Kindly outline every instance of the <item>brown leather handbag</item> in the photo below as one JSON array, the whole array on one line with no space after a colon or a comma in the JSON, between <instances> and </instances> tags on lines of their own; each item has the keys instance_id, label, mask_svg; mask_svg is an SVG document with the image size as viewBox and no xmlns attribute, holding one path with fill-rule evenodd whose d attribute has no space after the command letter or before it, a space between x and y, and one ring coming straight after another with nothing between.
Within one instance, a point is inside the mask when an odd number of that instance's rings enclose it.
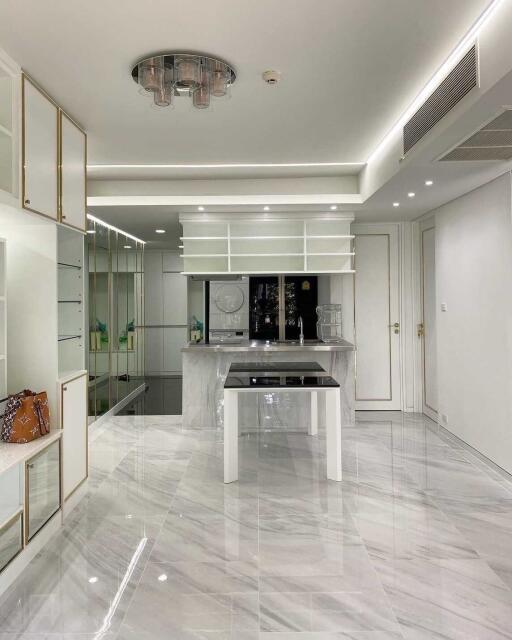
<instances>
[{"instance_id":1,"label":"brown leather handbag","mask_svg":"<svg viewBox=\"0 0 512 640\"><path fill-rule=\"evenodd\" d=\"M50 429L50 417L47 394L46 392L35 393L29 390L25 390L22 392L8 397L0 438L5 442L14 443L26 443L49 433Z\"/></svg>"}]
</instances>

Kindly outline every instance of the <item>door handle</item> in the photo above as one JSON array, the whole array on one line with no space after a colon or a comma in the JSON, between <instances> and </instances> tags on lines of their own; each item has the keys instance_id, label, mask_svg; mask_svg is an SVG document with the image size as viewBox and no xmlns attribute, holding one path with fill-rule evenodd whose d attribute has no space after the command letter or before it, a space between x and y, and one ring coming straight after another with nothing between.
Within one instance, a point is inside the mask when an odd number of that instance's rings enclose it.
<instances>
[{"instance_id":1,"label":"door handle","mask_svg":"<svg viewBox=\"0 0 512 640\"><path fill-rule=\"evenodd\" d=\"M419 323L417 326L417 335L419 339L425 335L425 330L424 323Z\"/></svg>"},{"instance_id":2,"label":"door handle","mask_svg":"<svg viewBox=\"0 0 512 640\"><path fill-rule=\"evenodd\" d=\"M394 333L397 334L399 334L400 330L400 324L397 322L394 323L387 326L394 329Z\"/></svg>"}]
</instances>

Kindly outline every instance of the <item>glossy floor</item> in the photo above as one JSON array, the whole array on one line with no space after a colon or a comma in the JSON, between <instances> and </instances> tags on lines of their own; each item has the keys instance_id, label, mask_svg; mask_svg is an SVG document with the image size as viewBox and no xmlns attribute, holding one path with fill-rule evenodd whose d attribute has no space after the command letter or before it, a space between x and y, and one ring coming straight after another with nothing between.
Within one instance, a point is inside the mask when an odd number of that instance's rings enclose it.
<instances>
[{"instance_id":1,"label":"glossy floor","mask_svg":"<svg viewBox=\"0 0 512 640\"><path fill-rule=\"evenodd\" d=\"M509 476L484 463L478 456L441 433L426 418L395 413L360 413L357 426L343 430L344 482L326 482L323 441L300 434L265 433L240 438L241 482L225 486L222 482L222 445L219 433L183 431L170 416L118 416L92 432L90 492L60 533L0 600L0 640L28 639L35 640L400 640L494 640L512 638L512 485Z\"/></svg>"}]
</instances>

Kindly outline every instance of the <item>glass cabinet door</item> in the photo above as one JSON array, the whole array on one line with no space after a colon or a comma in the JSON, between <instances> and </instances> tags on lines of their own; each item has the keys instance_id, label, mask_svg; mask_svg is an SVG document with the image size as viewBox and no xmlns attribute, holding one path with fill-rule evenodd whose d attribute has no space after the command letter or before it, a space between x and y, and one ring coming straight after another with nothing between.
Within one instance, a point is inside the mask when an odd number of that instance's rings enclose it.
<instances>
[{"instance_id":1,"label":"glass cabinet door","mask_svg":"<svg viewBox=\"0 0 512 640\"><path fill-rule=\"evenodd\" d=\"M60 443L58 439L26 463L26 496L27 502L26 506L27 518L27 540L31 539L40 528L60 509Z\"/></svg>"},{"instance_id":2,"label":"glass cabinet door","mask_svg":"<svg viewBox=\"0 0 512 640\"><path fill-rule=\"evenodd\" d=\"M19 512L15 517L5 524L0 531L0 571L2 571L17 554L21 551L23 546L22 533L22 516Z\"/></svg>"}]
</instances>

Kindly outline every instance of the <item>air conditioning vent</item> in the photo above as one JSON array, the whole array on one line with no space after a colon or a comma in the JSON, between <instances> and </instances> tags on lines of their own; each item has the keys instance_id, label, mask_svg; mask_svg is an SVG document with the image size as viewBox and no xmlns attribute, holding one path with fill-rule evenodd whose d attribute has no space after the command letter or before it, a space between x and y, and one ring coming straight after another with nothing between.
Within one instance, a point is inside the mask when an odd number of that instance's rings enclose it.
<instances>
[{"instance_id":1,"label":"air conditioning vent","mask_svg":"<svg viewBox=\"0 0 512 640\"><path fill-rule=\"evenodd\" d=\"M472 135L466 140L440 158L441 161L503 161L512 159L512 110L506 110Z\"/></svg>"},{"instance_id":2,"label":"air conditioning vent","mask_svg":"<svg viewBox=\"0 0 512 640\"><path fill-rule=\"evenodd\" d=\"M461 100L474 88L478 86L477 48L475 43L470 49L405 125L403 129L403 137L404 155L420 140Z\"/></svg>"}]
</instances>

